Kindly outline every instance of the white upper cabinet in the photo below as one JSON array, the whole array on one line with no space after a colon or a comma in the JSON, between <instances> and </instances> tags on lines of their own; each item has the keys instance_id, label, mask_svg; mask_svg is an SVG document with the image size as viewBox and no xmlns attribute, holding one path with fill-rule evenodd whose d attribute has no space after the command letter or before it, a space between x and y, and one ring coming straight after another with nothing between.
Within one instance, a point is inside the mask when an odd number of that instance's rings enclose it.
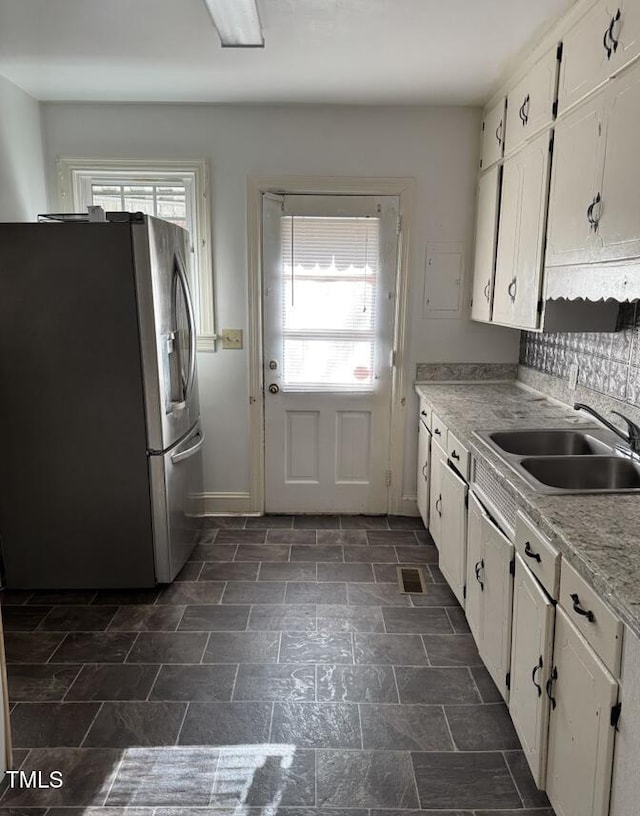
<instances>
[{"instance_id":1,"label":"white upper cabinet","mask_svg":"<svg viewBox=\"0 0 640 816\"><path fill-rule=\"evenodd\" d=\"M640 124L640 63L635 63L590 100L559 122L556 129L549 210L546 266L557 266L616 261L640 256L640 166L637 159L637 135Z\"/></svg>"},{"instance_id":2,"label":"white upper cabinet","mask_svg":"<svg viewBox=\"0 0 640 816\"><path fill-rule=\"evenodd\" d=\"M567 108L581 100L607 78L610 60L604 42L612 18L605 0L597 0L563 38L563 51L558 90L558 114L563 113Z\"/></svg>"},{"instance_id":3,"label":"white upper cabinet","mask_svg":"<svg viewBox=\"0 0 640 816\"><path fill-rule=\"evenodd\" d=\"M556 124L548 219L546 265L551 266L585 263L597 259L597 237L593 227L593 213L597 205L596 198L599 191L602 168L600 145L604 116L604 94L602 91L590 101Z\"/></svg>"},{"instance_id":4,"label":"white upper cabinet","mask_svg":"<svg viewBox=\"0 0 640 816\"><path fill-rule=\"evenodd\" d=\"M475 251L472 305L471 315L473 320L489 322L491 318L491 308L494 280L497 236L500 181L502 169L498 166L494 166L479 179L477 201Z\"/></svg>"},{"instance_id":5,"label":"white upper cabinet","mask_svg":"<svg viewBox=\"0 0 640 816\"><path fill-rule=\"evenodd\" d=\"M640 128L640 63L636 63L607 87L606 129L602 146L603 175L600 189L601 203L594 209L593 218L599 243L599 261L611 261L640 256L640 163L638 159L638 135Z\"/></svg>"},{"instance_id":6,"label":"white upper cabinet","mask_svg":"<svg viewBox=\"0 0 640 816\"><path fill-rule=\"evenodd\" d=\"M505 139L505 105L506 101L503 96L499 102L485 112L482 125L482 137L480 167L483 171L502 158L504 149Z\"/></svg>"},{"instance_id":7,"label":"white upper cabinet","mask_svg":"<svg viewBox=\"0 0 640 816\"><path fill-rule=\"evenodd\" d=\"M542 257L547 199L549 163L549 134L544 132L520 151L504 162L493 308L493 322L524 329L535 329L538 325L539 316L538 307L541 287Z\"/></svg>"},{"instance_id":8,"label":"white upper cabinet","mask_svg":"<svg viewBox=\"0 0 640 816\"><path fill-rule=\"evenodd\" d=\"M578 102L626 65L640 53L640 3L636 0L618 0L614 2L607 0L598 0L589 6L582 17L563 38L563 53L558 92L558 112L561 113Z\"/></svg>"},{"instance_id":9,"label":"white upper cabinet","mask_svg":"<svg viewBox=\"0 0 640 816\"><path fill-rule=\"evenodd\" d=\"M533 67L508 95L507 109L505 153L509 153L518 148L541 129L551 124L553 117L553 108L556 96L558 59L557 48L551 48Z\"/></svg>"}]
</instances>

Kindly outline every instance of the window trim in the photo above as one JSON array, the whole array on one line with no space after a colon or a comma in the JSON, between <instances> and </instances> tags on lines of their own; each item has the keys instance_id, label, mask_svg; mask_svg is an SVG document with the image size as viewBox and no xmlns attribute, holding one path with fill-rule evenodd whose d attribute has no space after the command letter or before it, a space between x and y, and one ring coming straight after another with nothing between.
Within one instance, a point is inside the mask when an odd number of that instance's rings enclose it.
<instances>
[{"instance_id":1,"label":"window trim","mask_svg":"<svg viewBox=\"0 0 640 816\"><path fill-rule=\"evenodd\" d=\"M133 181L187 180L192 188L191 205L197 231L194 251L197 257L197 299L198 303L197 326L197 351L215 351L216 334L212 266L211 213L209 190L209 166L206 160L113 159L57 156L57 169L59 204L61 212L76 212L84 208L88 186L92 180L115 178L129 178Z\"/></svg>"}]
</instances>

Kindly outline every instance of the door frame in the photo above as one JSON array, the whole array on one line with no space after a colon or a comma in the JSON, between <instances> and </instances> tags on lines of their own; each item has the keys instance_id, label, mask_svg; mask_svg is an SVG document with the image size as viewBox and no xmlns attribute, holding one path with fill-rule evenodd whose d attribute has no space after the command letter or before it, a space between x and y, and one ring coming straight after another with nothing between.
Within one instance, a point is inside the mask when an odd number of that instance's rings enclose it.
<instances>
[{"instance_id":1,"label":"door frame","mask_svg":"<svg viewBox=\"0 0 640 816\"><path fill-rule=\"evenodd\" d=\"M262 261L262 194L398 196L399 202L400 226L398 240L394 326L394 365L392 375L389 465L393 477L389 489L388 513L415 515L415 501L402 496L407 394L405 389L414 382L406 368L406 351L408 328L408 289L410 242L416 183L414 178L391 178L283 176L249 175L247 179L248 314L249 400L250 512L262 514L265 508L265 455L262 300L263 292Z\"/></svg>"}]
</instances>

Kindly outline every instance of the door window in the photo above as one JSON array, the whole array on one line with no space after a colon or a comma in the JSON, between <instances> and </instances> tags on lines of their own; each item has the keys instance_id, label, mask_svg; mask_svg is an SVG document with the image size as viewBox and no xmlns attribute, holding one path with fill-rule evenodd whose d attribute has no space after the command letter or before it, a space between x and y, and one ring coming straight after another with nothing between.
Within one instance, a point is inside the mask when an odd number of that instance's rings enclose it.
<instances>
[{"instance_id":1,"label":"door window","mask_svg":"<svg viewBox=\"0 0 640 816\"><path fill-rule=\"evenodd\" d=\"M283 216L281 220L282 264L282 331L283 389L293 391L369 391L374 389L374 358L376 327L376 289L379 271L379 217L333 217Z\"/></svg>"}]
</instances>

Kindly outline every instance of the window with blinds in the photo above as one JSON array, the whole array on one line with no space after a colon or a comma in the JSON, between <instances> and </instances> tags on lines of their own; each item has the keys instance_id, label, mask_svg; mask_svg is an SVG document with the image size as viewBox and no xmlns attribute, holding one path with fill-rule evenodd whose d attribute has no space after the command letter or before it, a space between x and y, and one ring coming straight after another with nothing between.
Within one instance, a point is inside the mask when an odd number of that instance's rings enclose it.
<instances>
[{"instance_id":1,"label":"window with blinds","mask_svg":"<svg viewBox=\"0 0 640 816\"><path fill-rule=\"evenodd\" d=\"M281 221L282 265L283 389L288 390L327 391L372 391L374 386L374 364L376 321L376 292L379 269L379 219L371 217L330 217L284 216Z\"/></svg>"}]
</instances>

